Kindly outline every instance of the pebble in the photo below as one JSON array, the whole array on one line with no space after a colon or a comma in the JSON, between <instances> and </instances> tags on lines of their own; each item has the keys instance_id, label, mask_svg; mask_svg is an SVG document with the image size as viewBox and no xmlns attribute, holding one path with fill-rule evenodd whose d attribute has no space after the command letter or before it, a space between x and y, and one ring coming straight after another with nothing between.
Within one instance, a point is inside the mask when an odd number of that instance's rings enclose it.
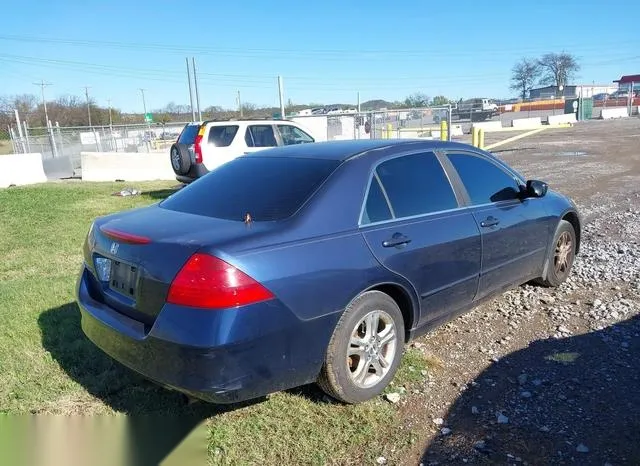
<instances>
[{"instance_id":1,"label":"pebble","mask_svg":"<svg viewBox=\"0 0 640 466\"><path fill-rule=\"evenodd\" d=\"M380 465L383 465L387 463L387 459L383 456L381 456L376 459L376 463Z\"/></svg>"},{"instance_id":2,"label":"pebble","mask_svg":"<svg viewBox=\"0 0 640 466\"><path fill-rule=\"evenodd\" d=\"M509 418L501 413L497 413L497 422L500 424L508 424L509 422Z\"/></svg>"},{"instance_id":3,"label":"pebble","mask_svg":"<svg viewBox=\"0 0 640 466\"><path fill-rule=\"evenodd\" d=\"M445 427L440 430L441 434L446 436L447 435L448 435L453 431L449 428Z\"/></svg>"},{"instance_id":4,"label":"pebble","mask_svg":"<svg viewBox=\"0 0 640 466\"><path fill-rule=\"evenodd\" d=\"M581 443L576 447L576 451L580 453L587 453L589 452L589 448L585 445Z\"/></svg>"},{"instance_id":5,"label":"pebble","mask_svg":"<svg viewBox=\"0 0 640 466\"><path fill-rule=\"evenodd\" d=\"M519 384L522 385L526 384L526 383L528 379L528 375L526 374L520 374L517 378Z\"/></svg>"},{"instance_id":6,"label":"pebble","mask_svg":"<svg viewBox=\"0 0 640 466\"><path fill-rule=\"evenodd\" d=\"M471 410L472 414L476 415L479 414L479 411L477 407L476 406L472 406Z\"/></svg>"},{"instance_id":7,"label":"pebble","mask_svg":"<svg viewBox=\"0 0 640 466\"><path fill-rule=\"evenodd\" d=\"M394 404L398 402L399 402L401 397L399 393L393 392L392 392L385 395L385 399L390 402Z\"/></svg>"},{"instance_id":8,"label":"pebble","mask_svg":"<svg viewBox=\"0 0 640 466\"><path fill-rule=\"evenodd\" d=\"M530 398L532 397L532 393L528 391L524 391L520 394L522 398Z\"/></svg>"},{"instance_id":9,"label":"pebble","mask_svg":"<svg viewBox=\"0 0 640 466\"><path fill-rule=\"evenodd\" d=\"M433 420L434 424L440 426L444 424L444 420L441 418L436 418L434 419Z\"/></svg>"},{"instance_id":10,"label":"pebble","mask_svg":"<svg viewBox=\"0 0 640 466\"><path fill-rule=\"evenodd\" d=\"M481 450L485 449L486 445L486 442L483 440L479 440L474 443L474 448L480 450Z\"/></svg>"}]
</instances>

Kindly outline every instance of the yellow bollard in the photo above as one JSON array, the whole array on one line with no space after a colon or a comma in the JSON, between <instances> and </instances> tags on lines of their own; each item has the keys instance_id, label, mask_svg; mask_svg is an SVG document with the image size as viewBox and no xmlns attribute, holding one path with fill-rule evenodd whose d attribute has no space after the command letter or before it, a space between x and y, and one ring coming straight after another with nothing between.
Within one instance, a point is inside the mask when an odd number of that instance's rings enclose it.
<instances>
[{"instance_id":1,"label":"yellow bollard","mask_svg":"<svg viewBox=\"0 0 640 466\"><path fill-rule=\"evenodd\" d=\"M389 123L387 125L387 138L391 139L390 138L392 137L392 133L393 129L392 130L392 125L393 124Z\"/></svg>"},{"instance_id":2,"label":"yellow bollard","mask_svg":"<svg viewBox=\"0 0 640 466\"><path fill-rule=\"evenodd\" d=\"M472 146L477 147L478 147L478 133L479 129L475 127L472 127Z\"/></svg>"},{"instance_id":3,"label":"yellow bollard","mask_svg":"<svg viewBox=\"0 0 640 466\"><path fill-rule=\"evenodd\" d=\"M447 121L445 120L441 120L440 125L440 137L441 141L445 141L448 140L448 128Z\"/></svg>"},{"instance_id":4,"label":"yellow bollard","mask_svg":"<svg viewBox=\"0 0 640 466\"><path fill-rule=\"evenodd\" d=\"M477 147L481 149L484 149L484 131L481 127L478 131L478 145Z\"/></svg>"}]
</instances>

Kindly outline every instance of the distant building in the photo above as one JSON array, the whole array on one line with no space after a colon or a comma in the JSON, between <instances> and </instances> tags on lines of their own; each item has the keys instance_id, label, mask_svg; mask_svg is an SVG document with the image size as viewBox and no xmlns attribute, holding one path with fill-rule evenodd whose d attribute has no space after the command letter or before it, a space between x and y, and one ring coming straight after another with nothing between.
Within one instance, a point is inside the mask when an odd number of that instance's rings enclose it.
<instances>
[{"instance_id":1,"label":"distant building","mask_svg":"<svg viewBox=\"0 0 640 466\"><path fill-rule=\"evenodd\" d=\"M640 73L635 75L630 75L622 76L619 80L615 80L612 82L618 83L618 88L629 90L633 86L634 90L640 89Z\"/></svg>"},{"instance_id":2,"label":"distant building","mask_svg":"<svg viewBox=\"0 0 640 466\"><path fill-rule=\"evenodd\" d=\"M609 94L617 90L618 86L608 85L584 84L579 84L575 85L567 85L560 91L557 86L549 86L533 89L530 90L529 97L531 99L551 99L564 97L567 98L572 98L581 97L588 98L598 94L605 93Z\"/></svg>"}]
</instances>

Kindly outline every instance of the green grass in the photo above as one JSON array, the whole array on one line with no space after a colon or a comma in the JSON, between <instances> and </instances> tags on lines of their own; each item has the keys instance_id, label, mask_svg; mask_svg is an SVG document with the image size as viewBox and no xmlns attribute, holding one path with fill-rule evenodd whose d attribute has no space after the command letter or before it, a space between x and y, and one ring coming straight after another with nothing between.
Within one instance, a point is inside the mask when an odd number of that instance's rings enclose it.
<instances>
[{"instance_id":1,"label":"green grass","mask_svg":"<svg viewBox=\"0 0 640 466\"><path fill-rule=\"evenodd\" d=\"M10 154L13 153L13 149L11 141L5 140L0 140L0 155Z\"/></svg>"},{"instance_id":2,"label":"green grass","mask_svg":"<svg viewBox=\"0 0 640 466\"><path fill-rule=\"evenodd\" d=\"M396 429L401 420L398 407L379 398L358 406L347 406L329 401L313 386L273 394L260 402L221 407L203 403L186 406L181 396L143 380L110 359L87 340L80 329L78 308L74 302L74 285L82 261L81 248L92 219L100 215L149 204L169 194L174 183L133 183L144 195L133 197L116 197L110 195L126 186L120 183L94 183L67 182L0 190L0 367L0 413L103 414L158 414L165 415L192 414L205 421L209 437L208 453L213 464L370 464L393 444L397 452L414 441L410 433ZM392 386L409 388L425 379L421 372L431 364L418 350L409 349Z\"/></svg>"}]
</instances>

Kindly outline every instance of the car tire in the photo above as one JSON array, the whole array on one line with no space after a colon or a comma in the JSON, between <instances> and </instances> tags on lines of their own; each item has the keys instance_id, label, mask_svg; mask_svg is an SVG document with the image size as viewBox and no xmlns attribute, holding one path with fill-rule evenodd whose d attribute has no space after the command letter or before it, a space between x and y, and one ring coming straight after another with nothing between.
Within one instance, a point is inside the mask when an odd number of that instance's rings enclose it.
<instances>
[{"instance_id":1,"label":"car tire","mask_svg":"<svg viewBox=\"0 0 640 466\"><path fill-rule=\"evenodd\" d=\"M559 224L549 249L549 254L546 265L546 278L537 279L537 283L547 287L557 287L566 281L571 271L575 257L577 243L575 230L572 224L562 219Z\"/></svg>"},{"instance_id":2,"label":"car tire","mask_svg":"<svg viewBox=\"0 0 640 466\"><path fill-rule=\"evenodd\" d=\"M179 175L186 175L189 171L191 167L191 160L188 151L177 143L175 143L171 146L170 153L170 159L172 167L175 173Z\"/></svg>"},{"instance_id":3,"label":"car tire","mask_svg":"<svg viewBox=\"0 0 640 466\"><path fill-rule=\"evenodd\" d=\"M342 402L352 404L364 402L381 394L395 375L402 358L405 337L404 320L398 304L388 295L379 291L369 291L360 295L351 302L342 315L334 331L327 349L324 363L317 383L324 392Z\"/></svg>"}]
</instances>

